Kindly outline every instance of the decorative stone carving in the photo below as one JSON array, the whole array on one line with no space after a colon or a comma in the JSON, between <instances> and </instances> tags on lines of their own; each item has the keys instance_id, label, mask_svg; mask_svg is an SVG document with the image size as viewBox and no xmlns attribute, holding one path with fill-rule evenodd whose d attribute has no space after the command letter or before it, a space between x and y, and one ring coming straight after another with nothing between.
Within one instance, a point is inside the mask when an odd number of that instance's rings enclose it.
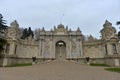
<instances>
[{"instance_id":1,"label":"decorative stone carving","mask_svg":"<svg viewBox=\"0 0 120 80\"><path fill-rule=\"evenodd\" d=\"M64 35L67 34L67 31L64 26L65 25L59 24L56 30L55 29L56 34L60 35Z\"/></svg>"},{"instance_id":2,"label":"decorative stone carving","mask_svg":"<svg viewBox=\"0 0 120 80\"><path fill-rule=\"evenodd\" d=\"M44 47L45 51L44 56L47 58L51 57L50 56L50 40L46 40L45 43L45 49Z\"/></svg>"},{"instance_id":3,"label":"decorative stone carving","mask_svg":"<svg viewBox=\"0 0 120 80\"><path fill-rule=\"evenodd\" d=\"M17 27L18 29L19 25L18 22L15 20L9 25L12 27Z\"/></svg>"},{"instance_id":4,"label":"decorative stone carving","mask_svg":"<svg viewBox=\"0 0 120 80\"><path fill-rule=\"evenodd\" d=\"M76 42L77 41L73 40L71 42L71 52L72 56L70 57L74 58L78 57L76 56L77 54L77 47Z\"/></svg>"},{"instance_id":5,"label":"decorative stone carving","mask_svg":"<svg viewBox=\"0 0 120 80\"><path fill-rule=\"evenodd\" d=\"M115 38L116 37L115 32L116 34L116 29L112 26L112 22L111 24L108 20L106 20L104 26L103 24L103 29L100 31L102 36L102 39L105 40L110 40L111 38Z\"/></svg>"},{"instance_id":6,"label":"decorative stone carving","mask_svg":"<svg viewBox=\"0 0 120 80\"><path fill-rule=\"evenodd\" d=\"M76 32L77 34L81 34L81 33L79 26Z\"/></svg>"},{"instance_id":7,"label":"decorative stone carving","mask_svg":"<svg viewBox=\"0 0 120 80\"><path fill-rule=\"evenodd\" d=\"M7 36L7 38L15 40L19 38L20 36L20 32L19 25L16 20L14 21L10 24L10 27L8 27Z\"/></svg>"},{"instance_id":8,"label":"decorative stone carving","mask_svg":"<svg viewBox=\"0 0 120 80\"><path fill-rule=\"evenodd\" d=\"M98 39L94 38L91 34L89 37L88 35L88 40L86 41L93 42L91 41L96 41Z\"/></svg>"}]
</instances>

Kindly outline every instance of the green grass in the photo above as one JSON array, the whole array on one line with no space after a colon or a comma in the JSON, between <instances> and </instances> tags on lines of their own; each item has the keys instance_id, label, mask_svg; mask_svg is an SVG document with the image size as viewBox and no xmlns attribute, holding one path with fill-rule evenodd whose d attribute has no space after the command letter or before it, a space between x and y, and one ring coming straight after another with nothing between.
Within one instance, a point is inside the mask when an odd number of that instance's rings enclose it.
<instances>
[{"instance_id":1,"label":"green grass","mask_svg":"<svg viewBox=\"0 0 120 80\"><path fill-rule=\"evenodd\" d=\"M18 67L27 66L31 66L33 64L31 63L26 63L22 64L18 64L7 66L4 67Z\"/></svg>"},{"instance_id":2,"label":"green grass","mask_svg":"<svg viewBox=\"0 0 120 80\"><path fill-rule=\"evenodd\" d=\"M105 68L105 70L112 71L112 72L116 72L120 73L120 68Z\"/></svg>"},{"instance_id":3,"label":"green grass","mask_svg":"<svg viewBox=\"0 0 120 80\"><path fill-rule=\"evenodd\" d=\"M98 66L107 67L111 67L109 65L103 64L91 63L89 64L92 66Z\"/></svg>"}]
</instances>

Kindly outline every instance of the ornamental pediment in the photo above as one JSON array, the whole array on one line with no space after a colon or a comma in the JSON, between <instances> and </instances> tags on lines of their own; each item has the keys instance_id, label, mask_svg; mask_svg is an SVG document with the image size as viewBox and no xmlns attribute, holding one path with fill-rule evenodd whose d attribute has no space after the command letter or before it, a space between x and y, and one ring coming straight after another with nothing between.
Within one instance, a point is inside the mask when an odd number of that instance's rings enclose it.
<instances>
[{"instance_id":1,"label":"ornamental pediment","mask_svg":"<svg viewBox=\"0 0 120 80\"><path fill-rule=\"evenodd\" d=\"M60 24L59 26L58 24L56 31L55 29L56 34L61 35L63 35L67 33L67 29L63 26L65 25Z\"/></svg>"}]
</instances>

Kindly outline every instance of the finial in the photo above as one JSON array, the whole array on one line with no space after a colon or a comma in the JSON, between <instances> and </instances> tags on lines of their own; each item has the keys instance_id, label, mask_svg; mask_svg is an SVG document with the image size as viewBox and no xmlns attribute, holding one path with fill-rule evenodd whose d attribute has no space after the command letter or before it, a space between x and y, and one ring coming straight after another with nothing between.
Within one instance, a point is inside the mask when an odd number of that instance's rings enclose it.
<instances>
[{"instance_id":1,"label":"finial","mask_svg":"<svg viewBox=\"0 0 120 80\"><path fill-rule=\"evenodd\" d=\"M112 23L107 20L106 20L104 24L103 25L104 27L108 27L112 25Z\"/></svg>"},{"instance_id":2,"label":"finial","mask_svg":"<svg viewBox=\"0 0 120 80\"><path fill-rule=\"evenodd\" d=\"M78 26L77 31L80 31L80 28Z\"/></svg>"},{"instance_id":3,"label":"finial","mask_svg":"<svg viewBox=\"0 0 120 80\"><path fill-rule=\"evenodd\" d=\"M54 26L54 30L56 30L56 26Z\"/></svg>"},{"instance_id":4,"label":"finial","mask_svg":"<svg viewBox=\"0 0 120 80\"><path fill-rule=\"evenodd\" d=\"M68 31L68 26L66 26L66 30Z\"/></svg>"},{"instance_id":5,"label":"finial","mask_svg":"<svg viewBox=\"0 0 120 80\"><path fill-rule=\"evenodd\" d=\"M10 25L13 27L19 27L19 25L17 21L15 19Z\"/></svg>"},{"instance_id":6,"label":"finial","mask_svg":"<svg viewBox=\"0 0 120 80\"><path fill-rule=\"evenodd\" d=\"M44 27L43 26L42 31L45 31Z\"/></svg>"},{"instance_id":7,"label":"finial","mask_svg":"<svg viewBox=\"0 0 120 80\"><path fill-rule=\"evenodd\" d=\"M51 29L50 31L52 32L54 30Z\"/></svg>"},{"instance_id":8,"label":"finial","mask_svg":"<svg viewBox=\"0 0 120 80\"><path fill-rule=\"evenodd\" d=\"M60 24L62 24L62 19L63 21L64 14L61 14L60 20Z\"/></svg>"}]
</instances>

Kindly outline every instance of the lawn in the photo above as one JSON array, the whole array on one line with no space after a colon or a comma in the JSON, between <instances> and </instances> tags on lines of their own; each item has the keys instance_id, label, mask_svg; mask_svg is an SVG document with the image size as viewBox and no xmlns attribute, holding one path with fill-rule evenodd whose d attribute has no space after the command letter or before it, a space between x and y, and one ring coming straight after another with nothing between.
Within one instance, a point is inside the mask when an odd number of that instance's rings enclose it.
<instances>
[{"instance_id":1,"label":"lawn","mask_svg":"<svg viewBox=\"0 0 120 80\"><path fill-rule=\"evenodd\" d=\"M91 66L98 66L107 67L111 67L109 65L103 64L94 63L90 63Z\"/></svg>"},{"instance_id":2,"label":"lawn","mask_svg":"<svg viewBox=\"0 0 120 80\"><path fill-rule=\"evenodd\" d=\"M105 70L116 72L120 73L120 68L105 68Z\"/></svg>"}]
</instances>

